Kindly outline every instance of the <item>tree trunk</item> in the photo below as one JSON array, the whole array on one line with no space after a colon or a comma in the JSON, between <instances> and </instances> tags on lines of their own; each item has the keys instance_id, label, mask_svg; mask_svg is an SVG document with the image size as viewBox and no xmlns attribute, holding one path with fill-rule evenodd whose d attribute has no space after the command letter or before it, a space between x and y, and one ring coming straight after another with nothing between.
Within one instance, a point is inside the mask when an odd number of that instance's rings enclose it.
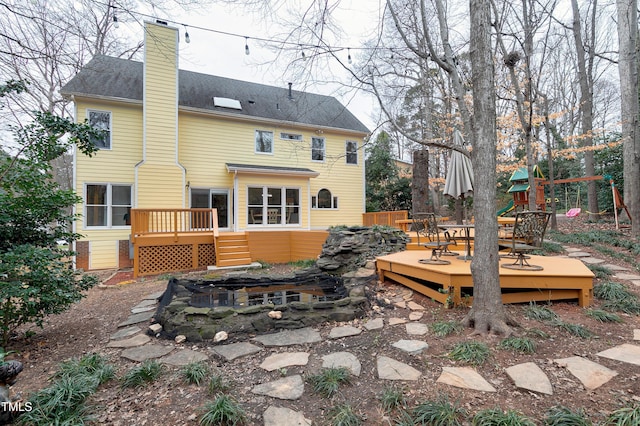
<instances>
[{"instance_id":1,"label":"tree trunk","mask_svg":"<svg viewBox=\"0 0 640 426\"><path fill-rule=\"evenodd\" d=\"M581 130L582 136L581 147L589 147L593 145L593 140L591 136L593 129L593 107L592 66L595 54L595 48L589 49L589 57L585 58L585 48L582 37L581 20L577 0L571 0L573 15L573 29L574 41L577 54L578 71L580 90ZM598 220L598 210L597 187L595 181L589 181L587 188L589 220ZM593 151L587 149L584 153L585 176L589 177L595 175L595 163ZM594 16L597 2L591 5ZM596 40L591 40L592 44Z\"/></svg>"},{"instance_id":2,"label":"tree trunk","mask_svg":"<svg viewBox=\"0 0 640 426\"><path fill-rule=\"evenodd\" d=\"M429 160L429 152L425 149L415 150L413 154L413 166L412 189L412 210L413 214L430 211L429 200L429 186L428 184L429 168L428 164Z\"/></svg>"},{"instance_id":3,"label":"tree trunk","mask_svg":"<svg viewBox=\"0 0 640 426\"><path fill-rule=\"evenodd\" d=\"M485 334L489 332L505 335L509 335L511 331L502 301L499 280L498 229L494 208L496 193L496 152L497 146L496 123L496 100L491 42L491 18L489 0L470 0L471 22L471 35L470 46L474 110L472 163L474 170L474 206L475 226L474 257L471 263L474 291L473 306L464 321L466 325L474 325L474 334Z\"/></svg>"},{"instance_id":4,"label":"tree trunk","mask_svg":"<svg viewBox=\"0 0 640 426\"><path fill-rule=\"evenodd\" d=\"M638 32L637 0L617 0L619 51L619 67L621 98L621 109L624 146L623 152L624 190L624 200L630 212L632 221L632 236L640 238L640 145L639 112L638 87L638 58L637 54Z\"/></svg>"}]
</instances>

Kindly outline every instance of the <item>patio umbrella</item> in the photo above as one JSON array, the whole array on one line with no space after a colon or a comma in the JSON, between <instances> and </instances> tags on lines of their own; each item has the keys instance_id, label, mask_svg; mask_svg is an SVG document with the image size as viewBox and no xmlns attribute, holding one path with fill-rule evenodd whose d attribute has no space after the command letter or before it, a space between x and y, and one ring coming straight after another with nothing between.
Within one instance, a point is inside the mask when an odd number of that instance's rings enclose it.
<instances>
[{"instance_id":1,"label":"patio umbrella","mask_svg":"<svg viewBox=\"0 0 640 426\"><path fill-rule=\"evenodd\" d=\"M464 206L464 200L465 196L473 194L474 179L472 166L469 157L456 150L452 150L450 163L444 187L444 195L448 196L454 199L461 199ZM457 128L454 132L454 146L461 148L464 146L464 140ZM466 219L466 210L463 217Z\"/></svg>"}]
</instances>

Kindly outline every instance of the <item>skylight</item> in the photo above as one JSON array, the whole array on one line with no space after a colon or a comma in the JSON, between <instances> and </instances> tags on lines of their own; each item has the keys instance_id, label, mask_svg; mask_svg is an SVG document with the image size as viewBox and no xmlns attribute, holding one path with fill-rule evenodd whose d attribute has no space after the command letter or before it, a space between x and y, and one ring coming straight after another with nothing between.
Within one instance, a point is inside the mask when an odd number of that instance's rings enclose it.
<instances>
[{"instance_id":1,"label":"skylight","mask_svg":"<svg viewBox=\"0 0 640 426\"><path fill-rule=\"evenodd\" d=\"M242 110L242 107L240 101L235 99L219 97L215 97L213 98L214 102L214 106L219 107L227 108L231 109Z\"/></svg>"}]
</instances>

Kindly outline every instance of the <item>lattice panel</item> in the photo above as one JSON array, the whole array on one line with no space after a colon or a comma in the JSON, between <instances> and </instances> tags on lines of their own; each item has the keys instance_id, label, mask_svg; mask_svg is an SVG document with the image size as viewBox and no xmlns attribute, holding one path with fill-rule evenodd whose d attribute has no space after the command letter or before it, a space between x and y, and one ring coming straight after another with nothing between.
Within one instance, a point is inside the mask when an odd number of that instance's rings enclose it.
<instances>
[{"instance_id":1,"label":"lattice panel","mask_svg":"<svg viewBox=\"0 0 640 426\"><path fill-rule=\"evenodd\" d=\"M214 244L198 244L198 267L203 267L212 266L216 265L216 257L215 248Z\"/></svg>"},{"instance_id":2,"label":"lattice panel","mask_svg":"<svg viewBox=\"0 0 640 426\"><path fill-rule=\"evenodd\" d=\"M139 267L138 274L143 275L160 273L170 271L188 270L193 268L192 264L193 252L192 245L169 245L167 246L145 246L139 248Z\"/></svg>"}]
</instances>

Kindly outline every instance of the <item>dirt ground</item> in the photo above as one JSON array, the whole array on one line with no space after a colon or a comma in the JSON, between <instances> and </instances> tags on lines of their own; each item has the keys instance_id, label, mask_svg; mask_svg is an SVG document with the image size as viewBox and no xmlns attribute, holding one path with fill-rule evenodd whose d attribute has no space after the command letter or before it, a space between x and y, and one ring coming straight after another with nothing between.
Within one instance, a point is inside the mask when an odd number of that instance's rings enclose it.
<instances>
[{"instance_id":1,"label":"dirt ground","mask_svg":"<svg viewBox=\"0 0 640 426\"><path fill-rule=\"evenodd\" d=\"M574 337L557 328L525 317L525 305L507 305L508 312L521 326L515 329L515 335L525 335L529 329L546 331L550 338L535 338L537 351L529 356L499 349L497 337L469 337L471 329L442 339L430 334L423 338L430 346L422 355L412 356L393 349L390 345L400 339L407 339L403 329L386 325L391 317L408 318L409 310L382 304L382 314L371 311L366 318L351 323L359 326L368 319L383 316L386 322L383 329L340 340L328 340L305 347L280 348L276 351L312 351L309 366L288 368L286 375L300 374L304 377L319 371L322 355L338 351L350 351L362 362L362 375L352 378L352 383L341 387L339 394L333 399L326 399L314 394L307 384L303 397L294 401L283 401L255 395L250 392L251 386L280 378L283 372L262 370L259 365L271 349L230 362L212 356L208 364L233 384L230 392L249 415L248 425L262 424L262 414L269 405L283 406L299 411L318 425L328 424L328 411L340 402L349 402L369 425L393 425L396 414L387 415L382 410L379 398L384 388L393 385L403 388L410 406L443 394L458 402L471 413L487 408L517 409L540 424L545 412L556 404L584 410L593 421L602 420L606 414L626 403L640 400L640 367L596 357L595 353L623 343L633 343L633 329L640 329L640 317L624 315L620 324L600 323L589 317L575 302L553 304L552 309L566 322L583 325L596 335L588 340ZM110 336L129 314L129 310L147 295L165 289L166 279L141 279L137 283L90 290L85 298L65 313L50 317L43 329L29 328L31 337L25 337L26 327L10 347L25 366L12 390L25 396L48 385L48 381L60 362L89 353L102 353L116 366L118 378L136 364L120 357L121 350L106 348ZM171 425L196 424L204 404L212 399L205 388L183 383L177 368L167 368L160 379L146 387L138 389L121 389L117 380L104 384L90 400L97 418L96 424L125 425ZM456 343L470 339L483 341L491 347L491 359L476 369L499 391L491 393L464 390L435 383L444 366L463 366L447 358L447 354ZM618 376L594 391L586 391L577 379L552 360L571 356L583 356L618 371ZM548 375L555 391L553 396L538 394L517 389L502 369L526 361L536 362ZM378 354L388 355L424 372L417 382L388 383L377 378L375 360ZM422 323L447 320L463 320L467 308L448 309L416 293L411 299L425 307ZM612 223L596 224L585 223L579 219L559 222L560 232L570 232L598 227L612 229ZM381 301L406 294L407 289L397 285L380 285L373 291ZM583 249L610 263L628 266L632 273L638 273L639 257L634 264L625 263L621 258L605 256L589 247ZM324 338L336 323L316 327ZM206 350L206 344L188 344L180 346ZM105 280L114 271L103 271L100 276ZM640 293L629 282L625 282L636 294Z\"/></svg>"}]
</instances>

